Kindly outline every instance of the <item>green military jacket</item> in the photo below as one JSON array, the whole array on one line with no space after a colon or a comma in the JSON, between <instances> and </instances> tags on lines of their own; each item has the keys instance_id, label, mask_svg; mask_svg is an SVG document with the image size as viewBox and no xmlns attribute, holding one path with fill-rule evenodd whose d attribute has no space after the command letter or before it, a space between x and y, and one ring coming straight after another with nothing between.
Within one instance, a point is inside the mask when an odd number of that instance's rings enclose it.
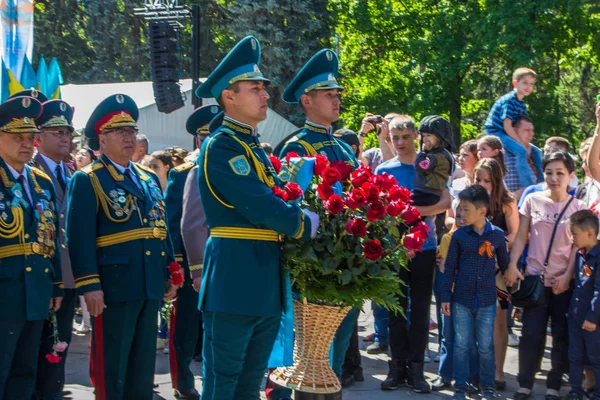
<instances>
[{"instance_id":1,"label":"green military jacket","mask_svg":"<svg viewBox=\"0 0 600 400\"><path fill-rule=\"evenodd\" d=\"M61 297L63 293L58 235L59 231L58 212L56 204L56 194L50 178L42 171L34 167L24 166L31 197L31 204L27 199L26 191L14 177L4 160L0 158L0 305L0 321L15 320L42 320L48 316L51 297Z\"/></svg>"},{"instance_id":2,"label":"green military jacket","mask_svg":"<svg viewBox=\"0 0 600 400\"><path fill-rule=\"evenodd\" d=\"M157 177L153 172L136 164L132 167L142 189L120 172L104 154L100 159L74 174L70 186L67 220L67 239L76 288L80 294L95 290L103 290L105 302L118 302L151 299L161 299L164 295L168 263L174 260L167 227L164 201Z\"/></svg>"},{"instance_id":3,"label":"green military jacket","mask_svg":"<svg viewBox=\"0 0 600 400\"><path fill-rule=\"evenodd\" d=\"M220 127L204 142L198 161L199 168L198 179L202 201L211 235L206 244L204 260L204 272L200 295L200 309L209 311L258 316L281 316L285 301L283 272L280 261L280 234L308 240L311 230L310 220L298 206L286 203L274 194L272 188L277 182L277 176L252 127L225 116Z\"/></svg>"},{"instance_id":4,"label":"green military jacket","mask_svg":"<svg viewBox=\"0 0 600 400\"><path fill-rule=\"evenodd\" d=\"M280 154L280 158L284 158L289 152L294 152L301 156L313 156L317 153L326 156L329 161L344 161L354 169L360 166L351 147L346 143L341 140L334 137L331 133L331 129L328 129L323 126L306 121L303 129L283 146Z\"/></svg>"}]
</instances>

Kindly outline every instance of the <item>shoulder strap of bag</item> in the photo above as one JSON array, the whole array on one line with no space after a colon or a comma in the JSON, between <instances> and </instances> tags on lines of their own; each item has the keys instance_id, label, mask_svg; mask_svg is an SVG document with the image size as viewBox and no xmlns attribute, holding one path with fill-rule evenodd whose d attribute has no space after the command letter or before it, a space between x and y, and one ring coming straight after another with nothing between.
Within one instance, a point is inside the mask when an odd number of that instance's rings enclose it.
<instances>
[{"instance_id":1,"label":"shoulder strap of bag","mask_svg":"<svg viewBox=\"0 0 600 400\"><path fill-rule=\"evenodd\" d=\"M553 243L558 226L564 214L574 198L572 195L571 197L564 208L563 208L556 221L554 225L554 226L547 253L544 263L544 267L547 267Z\"/></svg>"}]
</instances>

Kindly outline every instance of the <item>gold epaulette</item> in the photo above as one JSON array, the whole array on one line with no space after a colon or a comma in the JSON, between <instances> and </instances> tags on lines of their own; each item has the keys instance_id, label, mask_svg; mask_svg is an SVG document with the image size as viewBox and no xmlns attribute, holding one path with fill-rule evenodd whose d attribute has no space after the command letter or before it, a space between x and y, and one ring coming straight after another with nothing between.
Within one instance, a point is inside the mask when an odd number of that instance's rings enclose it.
<instances>
[{"instance_id":1,"label":"gold epaulette","mask_svg":"<svg viewBox=\"0 0 600 400\"><path fill-rule=\"evenodd\" d=\"M175 166L175 171L180 172L186 171L187 170L193 168L196 164L191 162L187 162L185 163L180 165L176 167Z\"/></svg>"},{"instance_id":2,"label":"gold epaulette","mask_svg":"<svg viewBox=\"0 0 600 400\"><path fill-rule=\"evenodd\" d=\"M100 162L95 162L93 163L88 165L79 170L86 174L90 174L92 172L103 168L104 167L102 163Z\"/></svg>"},{"instance_id":3,"label":"gold epaulette","mask_svg":"<svg viewBox=\"0 0 600 400\"><path fill-rule=\"evenodd\" d=\"M31 166L30 169L31 167L32 172L36 175L49 181L52 181L50 177L44 172L40 169L36 167Z\"/></svg>"},{"instance_id":4,"label":"gold epaulette","mask_svg":"<svg viewBox=\"0 0 600 400\"><path fill-rule=\"evenodd\" d=\"M135 163L136 166L143 170L147 172L149 172L153 174L156 173L152 169L146 166L139 163Z\"/></svg>"}]
</instances>

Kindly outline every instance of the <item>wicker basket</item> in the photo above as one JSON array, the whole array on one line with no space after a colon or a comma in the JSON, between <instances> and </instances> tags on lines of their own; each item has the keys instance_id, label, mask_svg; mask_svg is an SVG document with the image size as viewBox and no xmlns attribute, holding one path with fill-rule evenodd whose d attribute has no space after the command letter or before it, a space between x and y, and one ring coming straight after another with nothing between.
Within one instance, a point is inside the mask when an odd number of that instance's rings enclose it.
<instances>
[{"instance_id":1,"label":"wicker basket","mask_svg":"<svg viewBox=\"0 0 600 400\"><path fill-rule=\"evenodd\" d=\"M341 383L330 366L329 354L332 341L339 326L352 307L338 307L310 304L305 301L294 301L295 329L294 366L277 368L271 373L269 378L276 384L301 392L324 394L335 393L341 391Z\"/></svg>"}]
</instances>

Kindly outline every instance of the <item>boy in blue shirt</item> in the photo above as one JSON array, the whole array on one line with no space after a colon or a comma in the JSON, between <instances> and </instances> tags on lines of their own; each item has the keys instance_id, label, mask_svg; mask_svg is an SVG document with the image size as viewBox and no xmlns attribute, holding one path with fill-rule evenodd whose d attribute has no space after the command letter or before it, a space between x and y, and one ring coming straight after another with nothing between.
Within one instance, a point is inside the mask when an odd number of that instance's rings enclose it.
<instances>
[{"instance_id":1,"label":"boy in blue shirt","mask_svg":"<svg viewBox=\"0 0 600 400\"><path fill-rule=\"evenodd\" d=\"M571 391L568 398L575 400L584 398L584 391L582 385L584 365L586 355L592 367L596 383L596 388L593 399L600 399L600 391L598 387L600 380L600 331L597 326L600 322L600 275L597 271L600 266L600 245L598 241L599 222L597 216L590 210L579 210L569 218L570 227L574 244L581 249L577 254L576 263L576 286L572 297L568 315L569 329L569 351Z\"/></svg>"},{"instance_id":2,"label":"boy in blue shirt","mask_svg":"<svg viewBox=\"0 0 600 400\"><path fill-rule=\"evenodd\" d=\"M484 399L494 399L496 394L495 381L494 325L496 309L495 267L497 262L502 273L508 267L508 253L504 231L490 223L486 218L490 200L488 192L481 185L473 185L460 192L458 196L460 202L457 211L463 219L465 225L457 230L452 237L445 264L445 274L441 297L443 315L452 316L455 333L454 358L455 399L465 399L469 388L467 381L470 375L469 366L469 350L476 344L480 360L480 384Z\"/></svg>"},{"instance_id":3,"label":"boy in blue shirt","mask_svg":"<svg viewBox=\"0 0 600 400\"><path fill-rule=\"evenodd\" d=\"M527 115L526 105L523 100L527 96L531 94L534 88L536 79L536 72L528 68L519 68L513 72L512 82L514 90L508 93L497 100L492 107L485 122L484 129L486 134L498 136L502 142L505 150L514 155L517 161L517 171L525 171L529 168L528 161L528 148L531 147L531 158L536 165L538 160L541 162L542 156L542 151L536 147L522 142L514 129L513 124L519 117ZM520 183L520 187L527 187L537 183L527 174L519 174Z\"/></svg>"}]
</instances>

